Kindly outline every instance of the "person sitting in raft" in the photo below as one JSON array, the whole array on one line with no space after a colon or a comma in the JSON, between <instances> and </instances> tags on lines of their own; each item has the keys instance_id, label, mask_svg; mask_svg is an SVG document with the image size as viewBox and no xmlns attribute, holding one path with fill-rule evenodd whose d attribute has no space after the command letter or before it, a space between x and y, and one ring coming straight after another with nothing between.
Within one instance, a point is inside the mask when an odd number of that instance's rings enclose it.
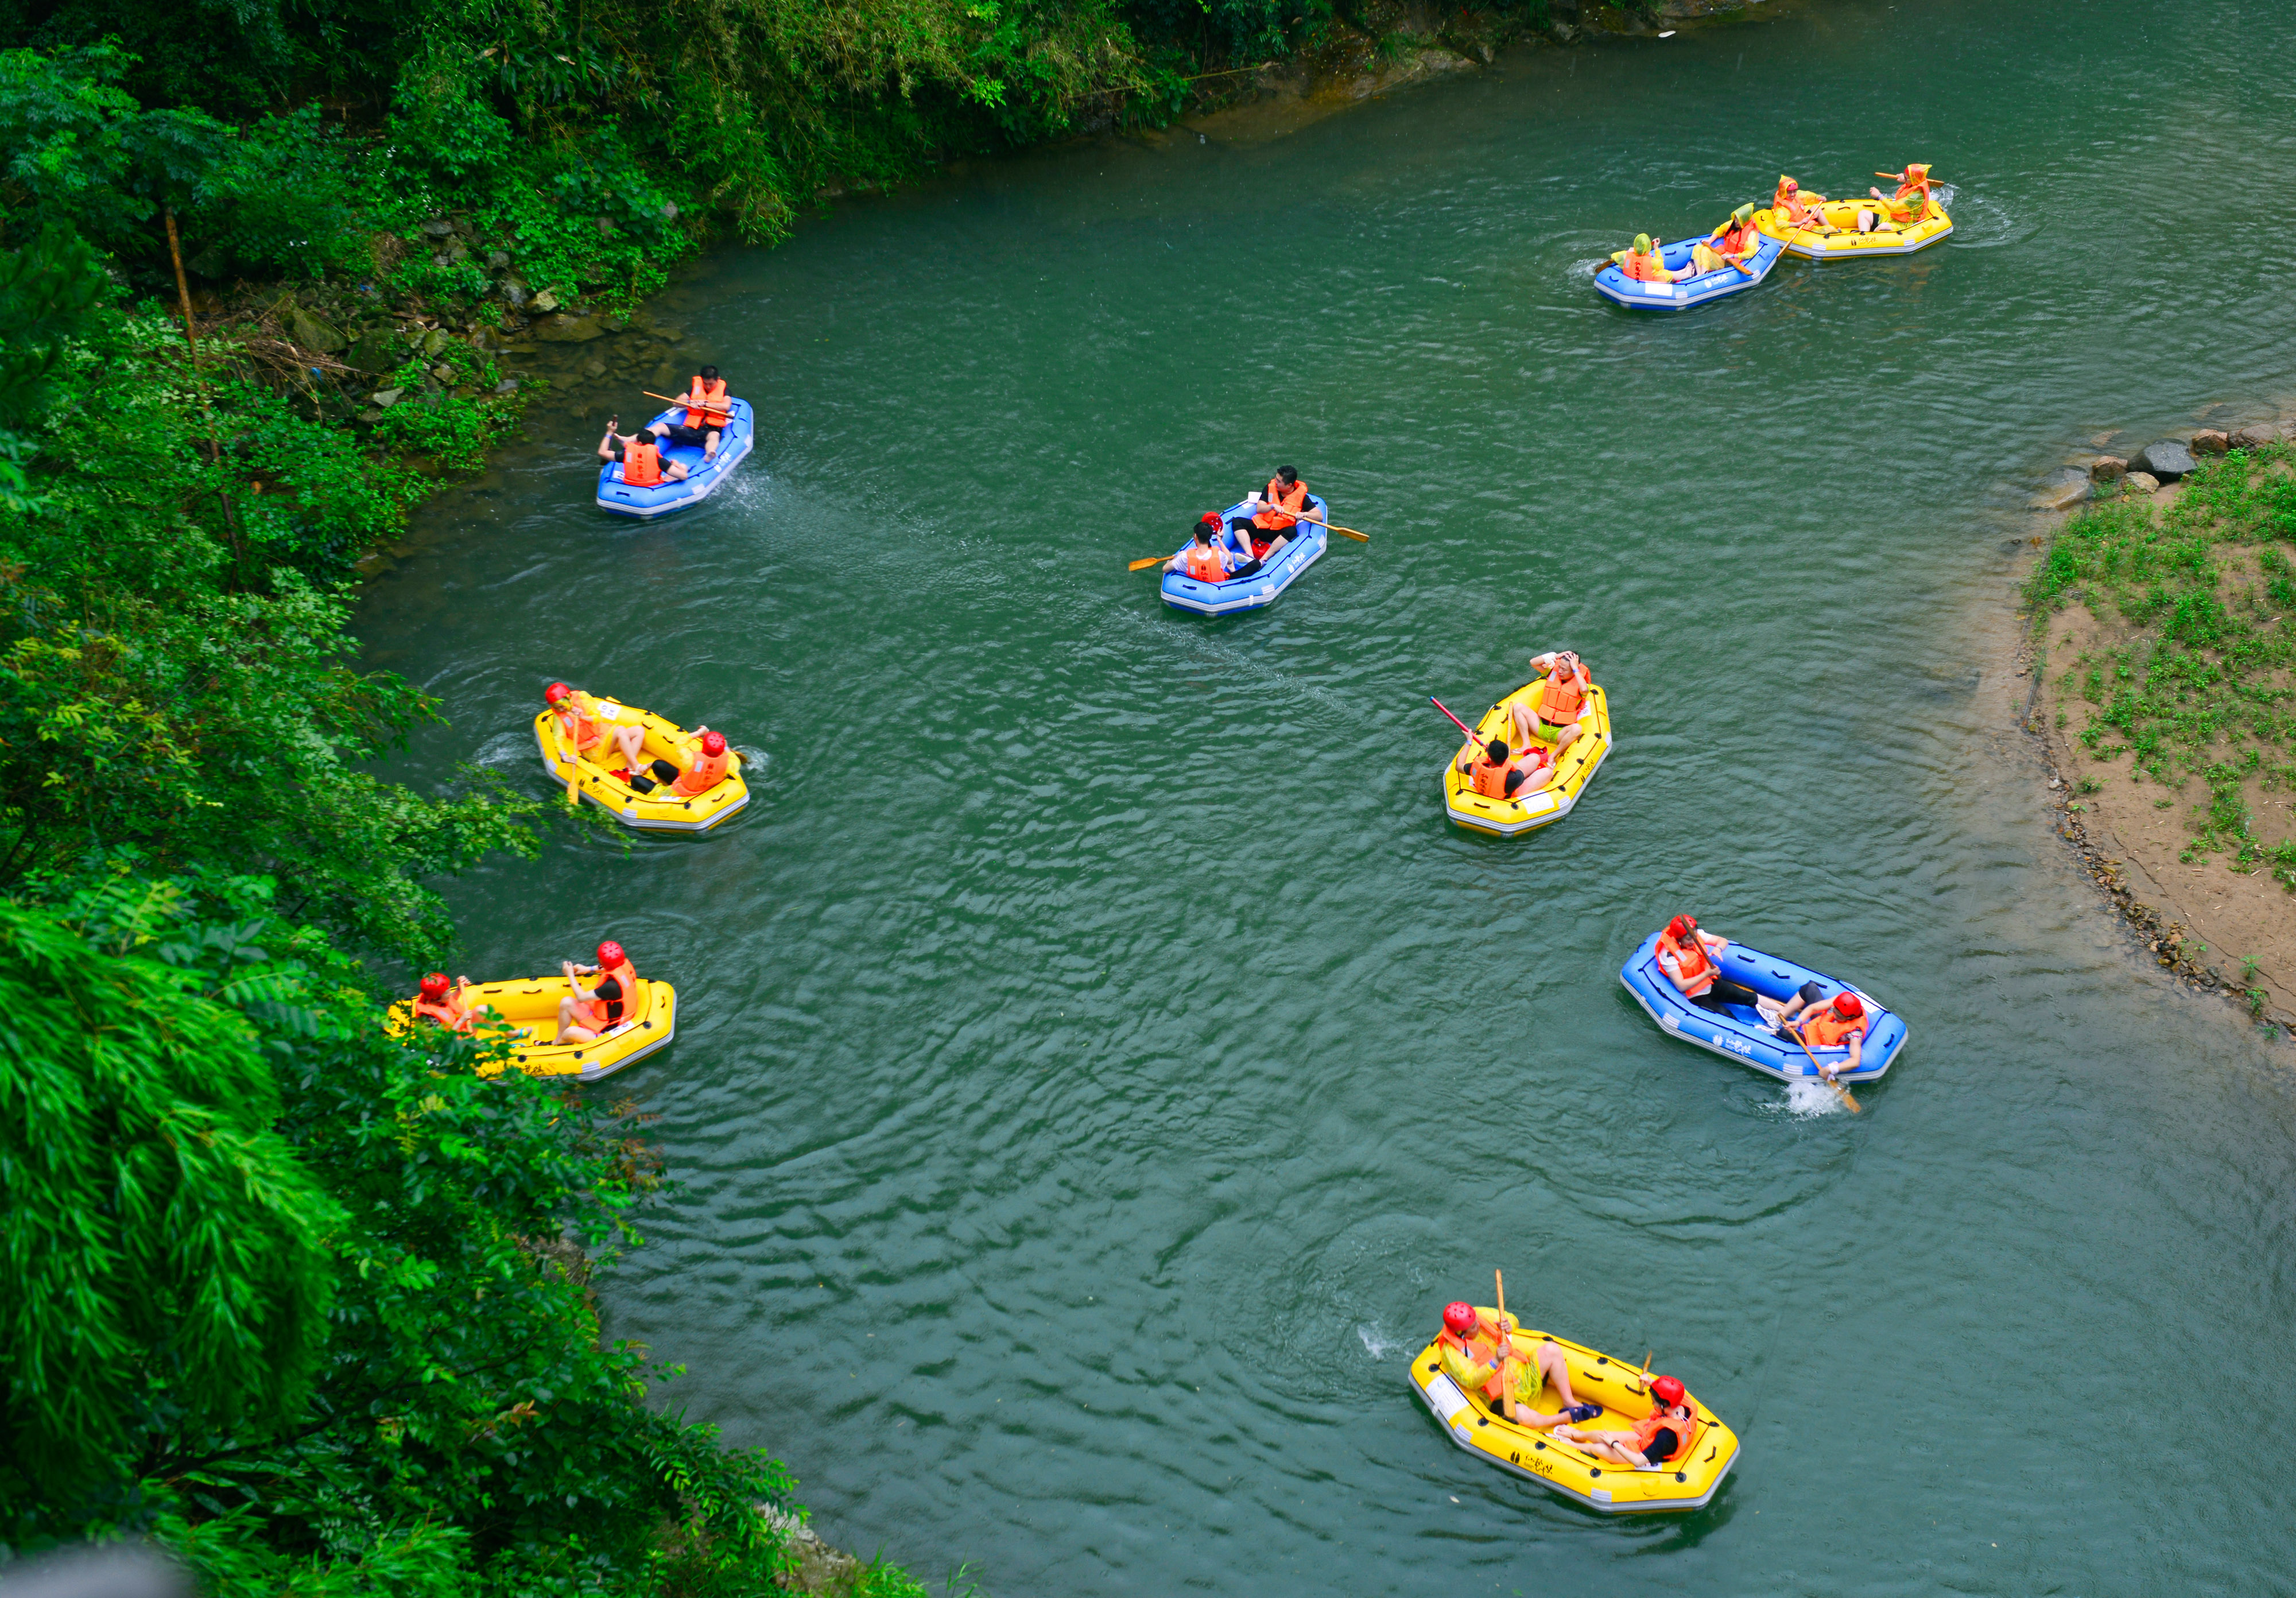
<instances>
[{"instance_id":1,"label":"person sitting in raft","mask_svg":"<svg viewBox=\"0 0 2296 1598\"><path fill-rule=\"evenodd\" d=\"M621 752L626 769L635 772L640 769L644 740L644 727L635 725L606 725L615 717L593 697L558 681L545 688L545 701L556 714L562 749L598 760L611 741Z\"/></svg>"},{"instance_id":2,"label":"person sitting in raft","mask_svg":"<svg viewBox=\"0 0 2296 1598\"><path fill-rule=\"evenodd\" d=\"M1660 249L1647 234L1638 234L1632 246L1627 250L1614 253L1611 258L1628 280L1670 283L1697 275L1694 266L1677 272L1665 267Z\"/></svg>"},{"instance_id":3,"label":"person sitting in raft","mask_svg":"<svg viewBox=\"0 0 2296 1598\"><path fill-rule=\"evenodd\" d=\"M1518 732L1526 751L1520 757L1512 757L1506 741L1495 736L1482 745L1471 741L1463 746L1454 765L1477 793L1494 799L1509 800L1524 799L1546 787L1553 775L1553 755L1544 743L1521 733L1521 717L1518 714Z\"/></svg>"},{"instance_id":4,"label":"person sitting in raft","mask_svg":"<svg viewBox=\"0 0 2296 1598\"><path fill-rule=\"evenodd\" d=\"M1829 226L1822 212L1815 208L1825 204L1824 195L1802 193L1797 181L1790 176L1781 175L1773 202L1773 211L1782 222L1792 227L1826 230Z\"/></svg>"},{"instance_id":5,"label":"person sitting in raft","mask_svg":"<svg viewBox=\"0 0 2296 1598\"><path fill-rule=\"evenodd\" d=\"M726 385L714 365L704 365L700 373L690 379L682 419L674 422L666 417L649 424L649 431L670 443L702 447L705 461L715 460L723 430L730 421Z\"/></svg>"},{"instance_id":6,"label":"person sitting in raft","mask_svg":"<svg viewBox=\"0 0 2296 1598\"><path fill-rule=\"evenodd\" d=\"M1730 269L1751 260L1759 244L1759 235L1751 220L1755 206L1750 201L1734 209L1730 217L1706 240L1693 245L1693 273L1697 274Z\"/></svg>"},{"instance_id":7,"label":"person sitting in raft","mask_svg":"<svg viewBox=\"0 0 2296 1598\"><path fill-rule=\"evenodd\" d=\"M1220 530L1220 521L1217 513L1205 513L1193 529L1193 541L1162 568L1165 572L1177 571L1194 580L1212 584L1223 582L1231 575L1230 560L1225 550L1212 542Z\"/></svg>"},{"instance_id":8,"label":"person sitting in raft","mask_svg":"<svg viewBox=\"0 0 2296 1598\"><path fill-rule=\"evenodd\" d=\"M1846 991L1835 995L1830 1004L1816 1004L1809 991L1816 984L1806 984L1799 1000L1782 1014L1775 1030L1780 1037L1796 1041L1811 1050L1847 1047L1846 1061L1816 1061L1818 1072L1826 1081L1833 1081L1841 1071L1855 1072L1859 1067L1862 1042L1874 1020L1856 994Z\"/></svg>"},{"instance_id":9,"label":"person sitting in raft","mask_svg":"<svg viewBox=\"0 0 2296 1598\"><path fill-rule=\"evenodd\" d=\"M1720 1014L1726 1004L1737 1004L1760 1011L1764 996L1752 988L1720 978L1716 962L1729 945L1727 939L1701 930L1694 918L1683 914L1673 918L1660 937L1654 955L1660 971L1691 1004Z\"/></svg>"},{"instance_id":10,"label":"person sitting in raft","mask_svg":"<svg viewBox=\"0 0 2296 1598\"><path fill-rule=\"evenodd\" d=\"M1534 673L1546 679L1529 710L1519 702L1517 706L1518 725L1524 728L1525 735L1552 746L1556 759L1578 735L1591 679L1582 661L1573 651L1557 650L1532 657L1529 662Z\"/></svg>"},{"instance_id":11,"label":"person sitting in raft","mask_svg":"<svg viewBox=\"0 0 2296 1598\"><path fill-rule=\"evenodd\" d=\"M1921 220L1930 205L1931 183L1928 164L1911 164L1896 176L1901 181L1894 193L1885 196L1878 187L1869 188L1869 195L1879 203L1882 213L1893 227L1911 226Z\"/></svg>"},{"instance_id":12,"label":"person sitting in raft","mask_svg":"<svg viewBox=\"0 0 2296 1598\"><path fill-rule=\"evenodd\" d=\"M458 977L451 983L444 972L435 971L423 976L412 1005L413 1016L441 1026L450 1031L467 1033L472 1030L475 1018L463 995L472 983L468 976Z\"/></svg>"},{"instance_id":13,"label":"person sitting in raft","mask_svg":"<svg viewBox=\"0 0 2296 1598\"><path fill-rule=\"evenodd\" d=\"M704 727L697 728L686 742L687 763L682 766L664 758L651 762L652 778L634 773L630 785L639 792L650 792L660 783L668 783L672 796L683 799L698 797L712 789L726 775L731 761L723 734Z\"/></svg>"},{"instance_id":14,"label":"person sitting in raft","mask_svg":"<svg viewBox=\"0 0 2296 1598\"><path fill-rule=\"evenodd\" d=\"M1251 563L1248 570L1239 570L1232 575L1242 577L1257 570L1260 563L1282 550L1295 537L1292 530L1305 508L1309 491L1292 466L1279 467L1264 489L1248 496L1247 504L1255 508L1250 515L1231 519L1226 529L1239 552Z\"/></svg>"},{"instance_id":15,"label":"person sitting in raft","mask_svg":"<svg viewBox=\"0 0 2296 1598\"><path fill-rule=\"evenodd\" d=\"M1600 1405L1578 1403L1571 1390L1567 1361L1560 1347L1545 1340L1529 1356L1515 1348L1511 1340L1518 1325L1512 1315L1488 1321L1470 1304L1454 1301L1444 1309L1444 1331L1437 1339L1444 1372L1465 1392L1479 1392L1488 1404L1519 1426L1542 1430L1569 1421L1585 1421L1603 1413ZM1565 1406L1560 1413L1547 1414L1533 1407L1543 1386L1551 1381ZM1503 1336L1512 1357L1500 1347ZM1511 1365L1513 1378L1511 1386L1506 1379Z\"/></svg>"},{"instance_id":16,"label":"person sitting in raft","mask_svg":"<svg viewBox=\"0 0 2296 1598\"><path fill-rule=\"evenodd\" d=\"M1605 1460L1641 1470L1670 1462L1686 1462L1702 1430L1694 1408L1686 1404L1684 1385L1668 1374L1652 1378L1648 1389L1660 1406L1629 1430L1587 1432L1568 1424L1555 1427L1554 1435Z\"/></svg>"},{"instance_id":17,"label":"person sitting in raft","mask_svg":"<svg viewBox=\"0 0 2296 1598\"><path fill-rule=\"evenodd\" d=\"M685 465L676 461L663 462L660 453L660 435L651 430L627 436L617 434L618 417L611 418L597 450L599 459L611 461L619 458L622 463L621 481L631 487L654 487L665 481L682 481L688 474Z\"/></svg>"},{"instance_id":18,"label":"person sitting in raft","mask_svg":"<svg viewBox=\"0 0 2296 1598\"><path fill-rule=\"evenodd\" d=\"M636 1005L637 976L620 945L609 939L597 946L595 965L581 966L562 962L562 969L573 992L560 1002L555 1044L592 1042L623 1022ZM586 987L583 978L594 977L598 980Z\"/></svg>"}]
</instances>

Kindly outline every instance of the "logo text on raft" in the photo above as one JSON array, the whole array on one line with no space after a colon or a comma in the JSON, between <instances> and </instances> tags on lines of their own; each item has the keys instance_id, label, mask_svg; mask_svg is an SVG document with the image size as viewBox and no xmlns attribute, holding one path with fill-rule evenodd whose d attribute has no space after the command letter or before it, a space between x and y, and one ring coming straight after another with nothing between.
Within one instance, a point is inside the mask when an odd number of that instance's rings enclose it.
<instances>
[{"instance_id":1,"label":"logo text on raft","mask_svg":"<svg viewBox=\"0 0 2296 1598\"><path fill-rule=\"evenodd\" d=\"M1726 1034L1718 1034L1715 1041L1722 1047L1744 1055L1751 1055L1754 1051L1754 1046L1751 1042Z\"/></svg>"}]
</instances>

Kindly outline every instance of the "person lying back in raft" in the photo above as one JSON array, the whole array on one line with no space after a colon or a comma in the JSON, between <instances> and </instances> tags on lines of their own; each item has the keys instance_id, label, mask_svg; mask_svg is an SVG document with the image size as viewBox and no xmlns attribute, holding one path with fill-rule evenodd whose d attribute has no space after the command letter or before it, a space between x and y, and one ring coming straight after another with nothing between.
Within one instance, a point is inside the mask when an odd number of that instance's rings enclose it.
<instances>
[{"instance_id":1,"label":"person lying back in raft","mask_svg":"<svg viewBox=\"0 0 2296 1598\"><path fill-rule=\"evenodd\" d=\"M1498 1321L1486 1319L1470 1304L1455 1301L1444 1309L1444 1331L1439 1337L1439 1357L1446 1373L1464 1391L1480 1392L1486 1401L1519 1426L1542 1430L1569 1421L1585 1421L1602 1414L1602 1405L1578 1403L1572 1393L1566 1358L1558 1345L1545 1340L1527 1356L1511 1342L1518 1325L1511 1315ZM1565 1408L1552 1415L1533 1407L1543 1386L1551 1381ZM1512 1356L1501 1351L1503 1335ZM1506 1381L1512 1366L1513 1382Z\"/></svg>"},{"instance_id":2,"label":"person lying back in raft","mask_svg":"<svg viewBox=\"0 0 2296 1598\"><path fill-rule=\"evenodd\" d=\"M1811 1050L1847 1047L1846 1061L1816 1061L1818 1073L1829 1082L1842 1071L1855 1072L1859 1067L1862 1043L1874 1020L1857 995L1845 991L1835 995L1830 1004L1818 1004L1811 992L1816 984L1806 984L1798 1001L1782 1013L1775 1029L1779 1037L1799 1042Z\"/></svg>"},{"instance_id":3,"label":"person lying back in raft","mask_svg":"<svg viewBox=\"0 0 2296 1598\"><path fill-rule=\"evenodd\" d=\"M631 487L653 487L666 481L682 481L688 474L685 465L674 460L665 463L660 453L660 435L651 430L627 436L617 434L618 416L610 419L597 451L599 458L610 461L619 458L622 464L621 481Z\"/></svg>"},{"instance_id":4,"label":"person lying back in raft","mask_svg":"<svg viewBox=\"0 0 2296 1598\"><path fill-rule=\"evenodd\" d=\"M649 793L660 783L668 783L671 795L680 799L695 798L708 791L726 777L731 762L725 736L704 726L695 730L685 745L685 763L682 766L665 759L655 759L650 766L651 777L638 773L634 766L630 784L637 792Z\"/></svg>"},{"instance_id":5,"label":"person lying back in raft","mask_svg":"<svg viewBox=\"0 0 2296 1598\"><path fill-rule=\"evenodd\" d=\"M1212 542L1221 530L1218 515L1208 512L1201 518L1192 531L1193 541L1162 568L1165 572L1176 571L1196 581L1212 584L1226 581L1231 573L1231 559L1224 547Z\"/></svg>"},{"instance_id":6,"label":"person lying back in raft","mask_svg":"<svg viewBox=\"0 0 2296 1598\"><path fill-rule=\"evenodd\" d=\"M556 714L560 748L605 764L600 758L610 740L621 752L626 768L633 772L640 770L644 737L644 726L633 725L606 725L615 718L611 708L601 705L595 699L559 681L545 688L545 701Z\"/></svg>"},{"instance_id":7,"label":"person lying back in raft","mask_svg":"<svg viewBox=\"0 0 2296 1598\"><path fill-rule=\"evenodd\" d=\"M562 962L562 970L573 991L571 996L560 1001L555 1044L592 1042L622 1022L635 1007L637 976L622 947L611 939L598 945L595 965L581 966ZM597 977L595 983L586 987L582 978Z\"/></svg>"},{"instance_id":8,"label":"person lying back in raft","mask_svg":"<svg viewBox=\"0 0 2296 1598\"><path fill-rule=\"evenodd\" d=\"M1665 267L1660 247L1646 234L1638 234L1632 246L1625 251L1614 252L1611 258L1628 280L1671 283L1698 275L1694 266L1677 272Z\"/></svg>"},{"instance_id":9,"label":"person lying back in raft","mask_svg":"<svg viewBox=\"0 0 2296 1598\"><path fill-rule=\"evenodd\" d=\"M1521 757L1512 757L1507 741L1495 736L1481 745L1472 741L1463 745L1454 766L1464 776L1474 791L1488 798L1504 800L1521 799L1545 788L1554 776L1553 753L1543 743L1521 733L1522 709L1518 705L1518 734L1526 750Z\"/></svg>"},{"instance_id":10,"label":"person lying back in raft","mask_svg":"<svg viewBox=\"0 0 2296 1598\"><path fill-rule=\"evenodd\" d=\"M1759 235L1752 222L1754 204L1749 201L1734 211L1729 218L1705 240L1693 245L1693 275L1734 268L1738 264L1751 262L1759 242Z\"/></svg>"},{"instance_id":11,"label":"person lying back in raft","mask_svg":"<svg viewBox=\"0 0 2296 1598\"><path fill-rule=\"evenodd\" d=\"M1686 1462L1701 1429L1694 1408L1685 1403L1684 1384L1666 1374L1651 1380L1648 1389L1660 1406L1629 1430L1587 1432L1570 1425L1556 1426L1553 1434L1608 1461L1635 1468L1644 1468L1674 1461Z\"/></svg>"},{"instance_id":12,"label":"person lying back in raft","mask_svg":"<svg viewBox=\"0 0 2296 1598\"><path fill-rule=\"evenodd\" d=\"M433 971L422 978L418 993L411 1004L414 1017L429 1020L451 1031L468 1033L472 1029L475 1019L463 996L472 981L465 976L456 978L451 984L445 973Z\"/></svg>"},{"instance_id":13,"label":"person lying back in raft","mask_svg":"<svg viewBox=\"0 0 2296 1598\"><path fill-rule=\"evenodd\" d=\"M1582 660L1571 651L1555 651L1531 657L1529 663L1536 675L1546 677L1545 684L1528 709L1518 701L1515 713L1526 736L1551 745L1557 759L1578 735L1591 680Z\"/></svg>"},{"instance_id":14,"label":"person lying back in raft","mask_svg":"<svg viewBox=\"0 0 2296 1598\"><path fill-rule=\"evenodd\" d=\"M1752 988L1720 978L1716 961L1729 946L1727 939L1701 930L1693 916L1677 915L1660 936L1654 956L1663 974L1694 1005L1719 1014L1726 1004L1742 1004L1759 1011L1764 996Z\"/></svg>"},{"instance_id":15,"label":"person lying back in raft","mask_svg":"<svg viewBox=\"0 0 2296 1598\"><path fill-rule=\"evenodd\" d=\"M1815 209L1826 203L1824 195L1802 193L1797 181L1790 176L1781 175L1773 201L1773 211L1783 223L1795 228L1830 229L1821 210Z\"/></svg>"}]
</instances>

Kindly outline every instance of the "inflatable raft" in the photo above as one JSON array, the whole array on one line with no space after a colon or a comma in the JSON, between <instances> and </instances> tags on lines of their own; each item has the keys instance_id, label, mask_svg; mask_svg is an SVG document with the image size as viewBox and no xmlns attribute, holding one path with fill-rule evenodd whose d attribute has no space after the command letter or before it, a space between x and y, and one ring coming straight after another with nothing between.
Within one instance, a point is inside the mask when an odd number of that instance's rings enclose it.
<instances>
[{"instance_id":1,"label":"inflatable raft","mask_svg":"<svg viewBox=\"0 0 2296 1598\"><path fill-rule=\"evenodd\" d=\"M1557 760L1552 782L1541 791L1512 799L1494 799L1477 792L1456 766L1457 748L1445 765L1443 783L1447 815L1462 827L1497 836L1512 836L1551 824L1570 813L1611 747L1612 736L1605 693L1599 684L1590 684L1582 715L1580 733ZM1523 686L1490 709L1477 724L1477 736L1483 741L1496 735L1514 742L1511 707L1518 701L1529 702L1546 681L1543 676Z\"/></svg>"},{"instance_id":2,"label":"inflatable raft","mask_svg":"<svg viewBox=\"0 0 2296 1598\"><path fill-rule=\"evenodd\" d=\"M1594 276L1595 286L1603 296L1627 308L1668 311L1684 310L1759 286L1786 250L1784 241L1766 236L1758 246L1745 273L1732 266L1669 283L1628 279L1617 263L1606 263ZM1677 272L1690 266L1695 240L1687 240L1662 246L1660 256L1666 268Z\"/></svg>"},{"instance_id":3,"label":"inflatable raft","mask_svg":"<svg viewBox=\"0 0 2296 1598\"><path fill-rule=\"evenodd\" d=\"M1701 1424L1688 1457L1636 1470L1605 1461L1543 1430L1518 1427L1488 1405L1480 1394L1464 1391L1442 1369L1439 1341L1434 1341L1412 1361L1409 1378L1415 1392L1457 1445L1491 1463L1603 1513L1620 1514L1688 1511L1708 1504L1739 1455L1738 1438L1695 1397L1685 1393ZM1517 1348L1530 1349L1542 1340L1555 1342L1565 1354L1575 1398L1603 1405L1605 1414L1581 1424L1587 1430L1622 1430L1652 1413L1653 1401L1644 1388L1642 1373L1630 1364L1547 1333L1523 1328L1513 1334ZM1562 1402L1549 1384L1535 1405L1544 1413L1558 1413Z\"/></svg>"},{"instance_id":4,"label":"inflatable raft","mask_svg":"<svg viewBox=\"0 0 2296 1598\"><path fill-rule=\"evenodd\" d=\"M668 1045L674 1038L676 997L668 982L639 978L635 1006L623 1023L590 1043L558 1045L551 1042L557 1033L559 1004L573 993L563 974L472 985L463 996L483 1028L488 1010L515 1030L509 1064L533 1076L572 1077L585 1082L599 1079ZM435 1023L415 1020L409 999L394 1005L388 1011L387 1029L394 1035L414 1039ZM504 1062L492 1061L478 1067L480 1076L498 1076Z\"/></svg>"},{"instance_id":5,"label":"inflatable raft","mask_svg":"<svg viewBox=\"0 0 2296 1598\"><path fill-rule=\"evenodd\" d=\"M1764 236L1780 242L1787 253L1818 261L1912 253L1941 241L1954 230L1951 219L1933 194L1929 196L1921 219L1908 227L1884 226L1863 234L1856 231L1857 212L1875 208L1873 200L1829 201L1812 209L1825 218L1825 227L1793 227L1774 209L1757 209L1752 219Z\"/></svg>"},{"instance_id":6,"label":"inflatable raft","mask_svg":"<svg viewBox=\"0 0 2296 1598\"><path fill-rule=\"evenodd\" d=\"M689 476L675 482L668 479L651 487L635 487L622 481L622 463L610 461L602 463L595 503L600 508L619 515L649 520L697 504L728 476L751 449L754 438L754 415L750 403L735 397L728 401L730 414L715 459L705 462L702 446L666 444L660 449L665 468L672 461L686 465ZM680 405L658 414L653 421L684 417L685 407Z\"/></svg>"},{"instance_id":7,"label":"inflatable raft","mask_svg":"<svg viewBox=\"0 0 2296 1598\"><path fill-rule=\"evenodd\" d=\"M1215 616L1262 608L1273 603L1296 578L1324 554L1331 536L1325 529L1304 522L1294 523L1299 534L1252 576L1212 584L1201 582L1173 570L1161 574L1161 595L1167 605L1198 614ZM1310 493L1305 508L1328 520L1326 502ZM1245 501L1229 508L1221 517L1223 523L1257 509ZM1232 551L1234 544L1224 533L1223 540Z\"/></svg>"},{"instance_id":8,"label":"inflatable raft","mask_svg":"<svg viewBox=\"0 0 2296 1598\"><path fill-rule=\"evenodd\" d=\"M534 725L543 762L555 782L574 784L579 796L610 811L626 824L638 830L698 832L712 829L745 807L749 800L742 758L729 750L727 774L718 784L695 798L676 795L668 783L659 783L648 793L637 790L621 766L621 750L611 739L578 760L578 771L570 773L557 717L547 709L536 717ZM642 751L646 761L662 758L682 765L692 733L651 712L601 698L595 701L595 716L609 728L636 721L646 730Z\"/></svg>"},{"instance_id":9,"label":"inflatable raft","mask_svg":"<svg viewBox=\"0 0 2296 1598\"><path fill-rule=\"evenodd\" d=\"M1655 1021L1670 1034L1782 1080L1816 1078L1819 1074L1814 1061L1846 1061L1847 1048L1816 1049L1807 1054L1800 1044L1776 1036L1757 1013L1742 1005L1730 1005L1718 1014L1689 1003L1660 968L1655 958L1660 934L1654 933L1639 946L1620 971L1621 981ZM1791 1001L1805 983L1817 982L1827 999L1845 989L1856 994L1874 1019L1862 1043L1858 1069L1839 1071L1837 1079L1845 1083L1866 1082L1881 1078L1901 1052L1909 1032L1905 1020L1860 987L1733 941L1715 962L1720 977L1780 1001Z\"/></svg>"}]
</instances>

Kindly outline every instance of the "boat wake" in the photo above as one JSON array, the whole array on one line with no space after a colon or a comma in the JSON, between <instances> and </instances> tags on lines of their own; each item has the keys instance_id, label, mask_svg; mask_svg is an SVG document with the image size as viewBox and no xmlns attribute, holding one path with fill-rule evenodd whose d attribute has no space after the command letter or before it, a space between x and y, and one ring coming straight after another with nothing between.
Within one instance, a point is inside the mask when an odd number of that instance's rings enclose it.
<instances>
[{"instance_id":1,"label":"boat wake","mask_svg":"<svg viewBox=\"0 0 2296 1598\"><path fill-rule=\"evenodd\" d=\"M1374 1360L1382 1361L1406 1347L1404 1342L1389 1339L1374 1326L1367 1323L1359 1323L1356 1330L1368 1355Z\"/></svg>"},{"instance_id":2,"label":"boat wake","mask_svg":"<svg viewBox=\"0 0 2296 1598\"><path fill-rule=\"evenodd\" d=\"M1799 1119L1849 1113L1840 1095L1821 1082L1805 1079L1787 1082L1785 1108L1788 1114Z\"/></svg>"},{"instance_id":3,"label":"boat wake","mask_svg":"<svg viewBox=\"0 0 2296 1598\"><path fill-rule=\"evenodd\" d=\"M1938 197L1953 218L1954 229L1949 243L1954 248L1997 248L2021 242L2040 231L2040 222L2022 222L2002 205L1983 197L1973 196L1964 202L1958 200L1950 185L1938 185Z\"/></svg>"}]
</instances>

